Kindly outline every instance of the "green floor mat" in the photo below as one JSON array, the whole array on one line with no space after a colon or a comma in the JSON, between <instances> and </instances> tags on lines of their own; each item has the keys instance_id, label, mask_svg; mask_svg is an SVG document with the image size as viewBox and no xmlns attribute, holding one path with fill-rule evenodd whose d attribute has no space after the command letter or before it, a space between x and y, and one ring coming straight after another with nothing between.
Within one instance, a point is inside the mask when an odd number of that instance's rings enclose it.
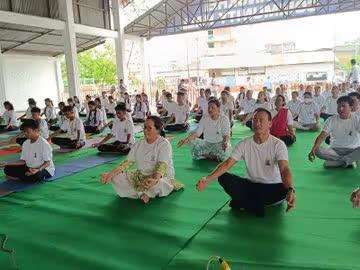
<instances>
[{"instance_id":1,"label":"green floor mat","mask_svg":"<svg viewBox=\"0 0 360 270\"><path fill-rule=\"evenodd\" d=\"M184 191L177 192L166 198L153 200L147 207L138 201L121 199L116 196L111 186L103 186L98 183L100 173L114 167L114 162L96 167L52 183L1 199L0 212L0 232L5 233L9 236L9 246L16 250L16 260L21 269L68 269L159 269L168 264L171 259L204 224L227 202L227 198L216 185L211 187L207 193L200 196L195 189L195 181L212 169L217 164L205 161L192 162L188 148L178 149L174 146L181 134L176 136L172 141L174 153L174 161L177 179L183 182L186 186ZM5 254L0 252L0 262L5 261L10 264Z\"/></svg>"},{"instance_id":2,"label":"green floor mat","mask_svg":"<svg viewBox=\"0 0 360 270\"><path fill-rule=\"evenodd\" d=\"M349 195L352 189L359 184L360 176L360 171L352 169L324 169L320 160L316 160L314 164L308 162L306 158L317 133L297 133L298 140L295 145L290 148L289 152L294 179L297 189L297 208L292 212L286 214L284 206L268 209L266 218L257 218L244 213L230 210L228 206L224 207L220 213L210 221L207 225L174 259L165 269L177 270L184 269L204 269L207 259L212 255L222 256L230 262L232 269L254 270L303 269L337 269L360 269L360 217L358 209L352 209L349 200Z\"/></svg>"}]
</instances>

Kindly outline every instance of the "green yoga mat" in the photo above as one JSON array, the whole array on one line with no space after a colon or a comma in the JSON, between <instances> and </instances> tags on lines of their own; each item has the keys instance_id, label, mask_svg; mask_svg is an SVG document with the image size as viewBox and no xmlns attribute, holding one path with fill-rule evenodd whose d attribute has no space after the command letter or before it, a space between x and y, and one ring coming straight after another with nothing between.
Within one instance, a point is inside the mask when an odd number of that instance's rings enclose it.
<instances>
[{"instance_id":1,"label":"green yoga mat","mask_svg":"<svg viewBox=\"0 0 360 270\"><path fill-rule=\"evenodd\" d=\"M223 207L220 213L210 221L204 229L196 235L193 239L164 269L178 270L187 269L203 269L209 256L214 255L223 256L230 264L233 269L255 270L302 269L321 269L325 270L360 269L360 213L358 209L352 209L349 200L349 195L352 189L359 184L360 176L360 169L323 169L322 161L317 160L312 164L305 159L310 149L316 133L302 133L297 134L298 139L295 145L289 148L290 161L297 190L297 207L293 212L285 213L285 206L276 207L267 210L266 218L257 218L244 213L230 210L228 206Z\"/></svg>"},{"instance_id":2,"label":"green yoga mat","mask_svg":"<svg viewBox=\"0 0 360 270\"><path fill-rule=\"evenodd\" d=\"M16 261L21 269L31 270L36 269L123 269L160 269L168 264L173 256L177 254L191 237L198 232L207 221L227 202L227 198L217 186L210 188L209 192L200 196L195 189L195 181L214 167L216 163L206 162L193 162L189 157L189 148L178 149L174 146L179 138L174 138L172 142L174 149L174 160L177 178L186 185L185 190L174 193L168 197L154 200L148 206L144 206L140 201L121 199L116 196L111 186L103 186L98 183L100 173L114 167L115 163L99 166L63 179L56 183L50 183L33 190L20 193L1 199L0 212L0 232L6 233L9 237L8 246L14 248L16 253ZM5 254L0 252L0 262L4 261L11 264Z\"/></svg>"}]
</instances>

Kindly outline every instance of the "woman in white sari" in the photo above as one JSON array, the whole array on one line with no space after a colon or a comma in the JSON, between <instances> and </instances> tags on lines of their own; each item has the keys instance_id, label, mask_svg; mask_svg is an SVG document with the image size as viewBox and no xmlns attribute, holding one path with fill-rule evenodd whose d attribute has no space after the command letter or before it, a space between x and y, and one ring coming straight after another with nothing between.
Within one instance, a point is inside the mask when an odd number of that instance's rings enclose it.
<instances>
[{"instance_id":1,"label":"woman in white sari","mask_svg":"<svg viewBox=\"0 0 360 270\"><path fill-rule=\"evenodd\" d=\"M144 132L145 138L135 143L127 157L118 167L107 173L104 173L101 177L101 182L106 184L111 182L116 192L120 197L124 197L136 199L141 199L144 203L148 203L151 198L160 197L164 197L170 194L174 190L182 189L182 184L176 182L174 178L175 174L173 165L172 154L172 148L170 142L163 137L162 123L160 118L155 116L149 116L146 120L144 126Z\"/></svg>"}]
</instances>

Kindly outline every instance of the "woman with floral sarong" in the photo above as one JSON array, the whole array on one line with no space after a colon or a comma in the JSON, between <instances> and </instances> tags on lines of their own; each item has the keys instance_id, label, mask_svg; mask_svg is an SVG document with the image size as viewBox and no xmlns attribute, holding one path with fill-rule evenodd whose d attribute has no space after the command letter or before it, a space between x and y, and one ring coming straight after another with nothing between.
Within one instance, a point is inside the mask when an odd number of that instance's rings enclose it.
<instances>
[{"instance_id":1,"label":"woman with floral sarong","mask_svg":"<svg viewBox=\"0 0 360 270\"><path fill-rule=\"evenodd\" d=\"M104 173L101 177L101 182L105 184L111 182L116 192L120 197L124 197L136 199L141 199L144 203L148 203L151 198L160 197L164 197L170 194L174 190L182 189L182 184L176 182L174 178L175 174L173 165L172 154L172 148L170 142L163 137L163 126L160 118L155 116L150 116L145 120L144 131L145 138L135 143L127 157L118 167L107 173Z\"/></svg>"}]
</instances>

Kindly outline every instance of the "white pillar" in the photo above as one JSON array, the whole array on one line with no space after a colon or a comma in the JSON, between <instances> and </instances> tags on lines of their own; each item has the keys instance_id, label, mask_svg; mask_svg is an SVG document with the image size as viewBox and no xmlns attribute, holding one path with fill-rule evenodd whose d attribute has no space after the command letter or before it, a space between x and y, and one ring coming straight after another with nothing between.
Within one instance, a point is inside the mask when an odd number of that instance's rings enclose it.
<instances>
[{"instance_id":1,"label":"white pillar","mask_svg":"<svg viewBox=\"0 0 360 270\"><path fill-rule=\"evenodd\" d=\"M114 0L116 1L112 1L113 5L113 13L114 27L117 32L118 33L117 38L114 39L115 45L116 58L117 72L118 81L120 81L120 79L124 79L125 84L128 84L128 79L127 72L125 64L125 43L124 28L122 20L123 16L123 8L119 0Z\"/></svg>"},{"instance_id":2,"label":"white pillar","mask_svg":"<svg viewBox=\"0 0 360 270\"><path fill-rule=\"evenodd\" d=\"M0 47L0 99L1 105L6 99L6 91L5 74L4 57L2 53L1 52L1 45Z\"/></svg>"},{"instance_id":3,"label":"white pillar","mask_svg":"<svg viewBox=\"0 0 360 270\"><path fill-rule=\"evenodd\" d=\"M60 0L59 3L62 10L64 12L66 24L63 33L65 55L67 71L68 84L69 92L70 96L80 96L80 86L78 70L77 59L77 51L75 29L75 25L74 20L72 0Z\"/></svg>"}]
</instances>

